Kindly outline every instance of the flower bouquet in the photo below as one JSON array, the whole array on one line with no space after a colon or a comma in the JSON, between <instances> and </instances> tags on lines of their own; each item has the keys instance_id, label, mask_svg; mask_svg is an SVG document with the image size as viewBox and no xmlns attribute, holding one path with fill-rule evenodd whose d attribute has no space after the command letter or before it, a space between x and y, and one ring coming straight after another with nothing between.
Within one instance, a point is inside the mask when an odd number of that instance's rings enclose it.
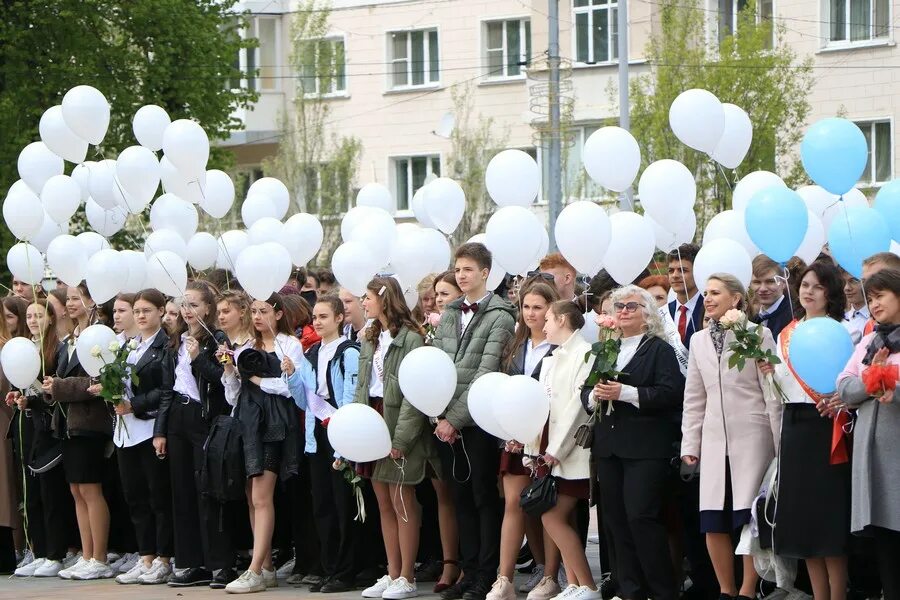
<instances>
[{"instance_id":1,"label":"flower bouquet","mask_svg":"<svg viewBox=\"0 0 900 600\"><path fill-rule=\"evenodd\" d=\"M103 354L99 345L91 348L91 355L96 358L101 358L105 363L100 370L99 381L101 388L99 394L106 402L114 407L118 406L125 399L126 387L126 381L131 380L132 384L138 384L139 380L134 371L134 365L128 363L127 360L130 353L137 348L136 340L131 340L126 344L122 345L117 341L110 342L108 349L113 355L112 362L107 362L102 358ZM118 429L124 427L127 435L127 427L122 419L118 419Z\"/></svg>"},{"instance_id":2,"label":"flower bouquet","mask_svg":"<svg viewBox=\"0 0 900 600\"><path fill-rule=\"evenodd\" d=\"M609 315L599 315L594 319L599 328L599 341L592 344L590 351L585 354L585 363L589 363L594 356L594 361L590 372L583 386L592 388L599 382L606 382L623 374L615 369L621 345L615 318ZM600 418L600 402L597 402L589 421L576 432L576 440L579 445L585 448L589 447L589 433L592 429L594 422ZM608 402L607 416L613 411L613 402Z\"/></svg>"},{"instance_id":3,"label":"flower bouquet","mask_svg":"<svg viewBox=\"0 0 900 600\"><path fill-rule=\"evenodd\" d=\"M782 362L772 350L762 350L762 325L751 323L743 311L736 309L731 309L725 313L719 321L722 329L732 331L737 339L729 344L728 348L732 353L728 361L728 367L742 371L748 361L761 361L774 366ZM772 393L783 402L787 402L787 397L773 375L769 373L765 377L769 384Z\"/></svg>"},{"instance_id":4,"label":"flower bouquet","mask_svg":"<svg viewBox=\"0 0 900 600\"><path fill-rule=\"evenodd\" d=\"M426 317L424 325L425 333L425 341L426 345L431 345L436 335L437 330L441 317L441 315L437 313L429 313Z\"/></svg>"},{"instance_id":5,"label":"flower bouquet","mask_svg":"<svg viewBox=\"0 0 900 600\"><path fill-rule=\"evenodd\" d=\"M354 518L354 521L365 522L366 518L365 502L360 485L363 479L347 461L339 458L335 460L332 466L336 471L340 472L345 481L351 486L357 507L357 514ZM328 425L323 420L323 427Z\"/></svg>"}]
</instances>

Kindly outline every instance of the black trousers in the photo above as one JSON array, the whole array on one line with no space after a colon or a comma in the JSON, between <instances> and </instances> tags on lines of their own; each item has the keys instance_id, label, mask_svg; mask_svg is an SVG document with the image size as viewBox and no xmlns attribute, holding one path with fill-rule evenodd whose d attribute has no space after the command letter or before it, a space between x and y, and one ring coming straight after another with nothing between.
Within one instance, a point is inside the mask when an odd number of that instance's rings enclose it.
<instances>
[{"instance_id":1,"label":"black trousers","mask_svg":"<svg viewBox=\"0 0 900 600\"><path fill-rule=\"evenodd\" d=\"M875 542L874 546L883 589L883 596L885 600L900 600L900 569L898 569L898 557L900 557L900 532L879 527L871 527Z\"/></svg>"},{"instance_id":2,"label":"black trousers","mask_svg":"<svg viewBox=\"0 0 900 600\"><path fill-rule=\"evenodd\" d=\"M109 550L124 553L137 552L138 546L128 504L124 496L123 487L118 464L118 454L114 451L103 463L103 474L102 489L110 514L110 527L108 543ZM79 547L81 542L77 539L77 526L74 546Z\"/></svg>"},{"instance_id":3,"label":"black trousers","mask_svg":"<svg viewBox=\"0 0 900 600\"><path fill-rule=\"evenodd\" d=\"M320 553L320 544L313 514L312 487L310 476L311 467L310 462L310 455L302 455L303 459L298 474L288 479L286 483L291 525L291 530L295 559L293 574L312 575L320 576L324 574Z\"/></svg>"},{"instance_id":4,"label":"black trousers","mask_svg":"<svg viewBox=\"0 0 900 600\"><path fill-rule=\"evenodd\" d=\"M444 473L448 474L448 479L455 499L459 534L461 566L467 580L482 580L492 583L496 578L496 573L499 566L499 547L502 516L502 507L497 482L500 452L496 438L477 427L465 427L460 433L461 437L452 446L445 443L438 444Z\"/></svg>"},{"instance_id":5,"label":"black trousers","mask_svg":"<svg viewBox=\"0 0 900 600\"><path fill-rule=\"evenodd\" d=\"M699 478L686 482L679 478L676 484L680 514L683 526L684 538L684 550L690 566L690 575L693 586L683 595L689 600L713 600L719 598L720 593L718 581L715 575L706 545L705 536L701 531L700 524L700 495Z\"/></svg>"},{"instance_id":6,"label":"black trousers","mask_svg":"<svg viewBox=\"0 0 900 600\"><path fill-rule=\"evenodd\" d=\"M39 482L42 514L33 516L42 517L45 533L46 546L43 555L34 554L53 560L61 560L65 557L71 542L76 525L74 501L65 478L64 470L61 464L49 471L37 475Z\"/></svg>"},{"instance_id":7,"label":"black trousers","mask_svg":"<svg viewBox=\"0 0 900 600\"><path fill-rule=\"evenodd\" d=\"M224 507L200 494L198 484L200 471L204 457L203 447L208 434L208 422L203 418L201 405L177 394L173 399L170 411L167 435L167 448L171 482L173 513L175 532L175 555L178 568L205 567L212 570L233 566L235 556L227 521L223 515Z\"/></svg>"},{"instance_id":8,"label":"black trousers","mask_svg":"<svg viewBox=\"0 0 900 600\"><path fill-rule=\"evenodd\" d=\"M169 466L169 461L157 459L151 438L134 446L123 448L117 448L118 463L124 496L128 505L137 540L138 554L143 555L156 555L170 557L174 555L173 526Z\"/></svg>"},{"instance_id":9,"label":"black trousers","mask_svg":"<svg viewBox=\"0 0 900 600\"><path fill-rule=\"evenodd\" d=\"M670 481L669 459L628 459L610 457L595 459L606 534L615 548L616 568L615 578L622 598L652 598L656 600L677 600L679 592L669 551L668 536L662 513L667 487Z\"/></svg>"}]
</instances>

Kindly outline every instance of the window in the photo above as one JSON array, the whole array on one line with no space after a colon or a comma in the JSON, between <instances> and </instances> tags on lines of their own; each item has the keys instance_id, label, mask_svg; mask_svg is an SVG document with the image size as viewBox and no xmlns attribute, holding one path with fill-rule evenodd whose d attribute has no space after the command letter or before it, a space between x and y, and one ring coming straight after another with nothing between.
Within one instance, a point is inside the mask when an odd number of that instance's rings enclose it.
<instances>
[{"instance_id":1,"label":"window","mask_svg":"<svg viewBox=\"0 0 900 600\"><path fill-rule=\"evenodd\" d=\"M584 199L597 199L606 198L608 194L601 186L588 177L583 165L582 152L585 143L591 134L603 126L616 123L603 122L572 126L571 130L566 137L571 136L572 144L563 143L561 161L562 161L561 178L563 201L566 202ZM543 186L550 182L549 162L543 153L541 162ZM545 187L542 192L544 197L549 197ZM543 147L545 153L549 145L547 141Z\"/></svg>"},{"instance_id":2,"label":"window","mask_svg":"<svg viewBox=\"0 0 900 600\"><path fill-rule=\"evenodd\" d=\"M613 0L574 0L576 58L578 63L589 64L611 62L617 60L617 2Z\"/></svg>"},{"instance_id":3,"label":"window","mask_svg":"<svg viewBox=\"0 0 900 600\"><path fill-rule=\"evenodd\" d=\"M748 0L718 0L718 39L720 44L727 37L734 34L738 28L738 21L740 12L747 8ZM757 13L756 17L757 24L766 23L773 25L774 11L774 0L757 0L756 4L757 8ZM774 47L774 25L773 27L773 37L768 48Z\"/></svg>"},{"instance_id":4,"label":"window","mask_svg":"<svg viewBox=\"0 0 900 600\"><path fill-rule=\"evenodd\" d=\"M530 63L531 51L531 27L529 19L514 19L512 20L492 21L484 23L484 35L485 45L484 58L488 76L492 78L511 78L523 76L523 67Z\"/></svg>"},{"instance_id":5,"label":"window","mask_svg":"<svg viewBox=\"0 0 900 600\"><path fill-rule=\"evenodd\" d=\"M279 59L278 44L279 40L278 27L279 22L276 18L258 17L255 20L255 36L258 40L258 48L248 50L248 64L250 60L250 55L256 54L255 63L251 68L258 68L257 80L256 84L259 91L274 91L279 89Z\"/></svg>"},{"instance_id":6,"label":"window","mask_svg":"<svg viewBox=\"0 0 900 600\"><path fill-rule=\"evenodd\" d=\"M439 82L438 30L415 30L402 32L393 32L388 34L388 44L389 60L391 64L390 87L396 89L425 86Z\"/></svg>"},{"instance_id":7,"label":"window","mask_svg":"<svg viewBox=\"0 0 900 600\"><path fill-rule=\"evenodd\" d=\"M397 210L410 210L413 196L425 183L433 177L441 177L440 158L437 154L424 156L397 157L392 159L393 173L394 195L396 199Z\"/></svg>"},{"instance_id":8,"label":"window","mask_svg":"<svg viewBox=\"0 0 900 600\"><path fill-rule=\"evenodd\" d=\"M889 14L890 8L888 0L827 0L829 4L829 41L850 43L871 40L888 37L890 27Z\"/></svg>"},{"instance_id":9,"label":"window","mask_svg":"<svg viewBox=\"0 0 900 600\"><path fill-rule=\"evenodd\" d=\"M303 168L305 210L313 214L322 215L337 215L342 214L350 208L350 198L355 197L350 188L350 173L335 163L326 162L316 165L308 165Z\"/></svg>"},{"instance_id":10,"label":"window","mask_svg":"<svg viewBox=\"0 0 900 600\"><path fill-rule=\"evenodd\" d=\"M324 39L320 40L310 40L305 46L302 52L301 74L300 85L306 95L338 95L346 91L345 48L343 39Z\"/></svg>"},{"instance_id":11,"label":"window","mask_svg":"<svg viewBox=\"0 0 900 600\"><path fill-rule=\"evenodd\" d=\"M860 122L856 123L860 128L866 138L868 147L868 159L865 171L859 180L859 184L875 184L890 181L893 177L892 134L890 121L872 121L870 122Z\"/></svg>"}]
</instances>

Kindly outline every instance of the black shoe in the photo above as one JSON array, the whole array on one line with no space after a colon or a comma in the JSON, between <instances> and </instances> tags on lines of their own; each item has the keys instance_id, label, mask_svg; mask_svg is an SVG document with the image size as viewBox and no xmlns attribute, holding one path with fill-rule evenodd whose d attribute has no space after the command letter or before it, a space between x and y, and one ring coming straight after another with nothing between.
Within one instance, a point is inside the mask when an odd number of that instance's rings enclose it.
<instances>
[{"instance_id":1,"label":"black shoe","mask_svg":"<svg viewBox=\"0 0 900 600\"><path fill-rule=\"evenodd\" d=\"M354 585L350 582L334 578L329 580L323 585L319 591L322 593L342 593L350 591L354 589Z\"/></svg>"},{"instance_id":2,"label":"black shoe","mask_svg":"<svg viewBox=\"0 0 900 600\"><path fill-rule=\"evenodd\" d=\"M306 574L300 573L292 573L286 580L286 584L296 586L302 585L302 581L306 576Z\"/></svg>"},{"instance_id":3,"label":"black shoe","mask_svg":"<svg viewBox=\"0 0 900 600\"><path fill-rule=\"evenodd\" d=\"M320 585L324 584L325 580L324 576L309 574L302 578L300 583L304 585Z\"/></svg>"},{"instance_id":4,"label":"black shoe","mask_svg":"<svg viewBox=\"0 0 900 600\"><path fill-rule=\"evenodd\" d=\"M443 572L443 563L440 561L429 561L420 565L420 569L415 572L415 578L416 582L435 582L440 578Z\"/></svg>"},{"instance_id":5,"label":"black shoe","mask_svg":"<svg viewBox=\"0 0 900 600\"><path fill-rule=\"evenodd\" d=\"M463 600L484 600L491 589L492 585L484 580L479 580L466 590L463 595Z\"/></svg>"},{"instance_id":6,"label":"black shoe","mask_svg":"<svg viewBox=\"0 0 900 600\"><path fill-rule=\"evenodd\" d=\"M440 593L441 600L458 600L462 599L466 591L471 587L470 583L463 580L451 586Z\"/></svg>"},{"instance_id":7,"label":"black shoe","mask_svg":"<svg viewBox=\"0 0 900 600\"><path fill-rule=\"evenodd\" d=\"M238 577L236 570L232 568L222 568L213 577L212 581L209 585L210 588L215 589L224 589L227 585Z\"/></svg>"},{"instance_id":8,"label":"black shoe","mask_svg":"<svg viewBox=\"0 0 900 600\"><path fill-rule=\"evenodd\" d=\"M184 587L208 585L212 582L213 578L211 573L207 569L200 567L188 568L179 574L173 574L168 581L169 587Z\"/></svg>"},{"instance_id":9,"label":"black shoe","mask_svg":"<svg viewBox=\"0 0 900 600\"><path fill-rule=\"evenodd\" d=\"M319 578L319 581L316 582L309 585L309 592L316 593L321 592L323 587L331 580L328 578Z\"/></svg>"}]
</instances>

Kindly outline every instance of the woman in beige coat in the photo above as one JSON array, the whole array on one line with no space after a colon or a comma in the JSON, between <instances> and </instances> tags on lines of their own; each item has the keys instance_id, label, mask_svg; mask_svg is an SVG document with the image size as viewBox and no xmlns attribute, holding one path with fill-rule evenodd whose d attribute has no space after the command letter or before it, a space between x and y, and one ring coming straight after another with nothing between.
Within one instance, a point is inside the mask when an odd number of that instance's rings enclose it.
<instances>
[{"instance_id":1,"label":"woman in beige coat","mask_svg":"<svg viewBox=\"0 0 900 600\"><path fill-rule=\"evenodd\" d=\"M751 507L765 473L776 453L779 438L782 404L769 390L765 377L756 365L749 364L742 370L728 368L729 345L736 340L733 333L722 329L719 320L730 309L746 310L747 301L743 285L730 274L713 274L707 282L704 305L710 326L692 335L683 411L681 456L686 465L700 464L700 521L723 597L753 598L758 577L751 556L744 556L744 577L738 594L734 576L732 534L750 521ZM763 349L775 350L774 341L768 329L762 328Z\"/></svg>"}]
</instances>

